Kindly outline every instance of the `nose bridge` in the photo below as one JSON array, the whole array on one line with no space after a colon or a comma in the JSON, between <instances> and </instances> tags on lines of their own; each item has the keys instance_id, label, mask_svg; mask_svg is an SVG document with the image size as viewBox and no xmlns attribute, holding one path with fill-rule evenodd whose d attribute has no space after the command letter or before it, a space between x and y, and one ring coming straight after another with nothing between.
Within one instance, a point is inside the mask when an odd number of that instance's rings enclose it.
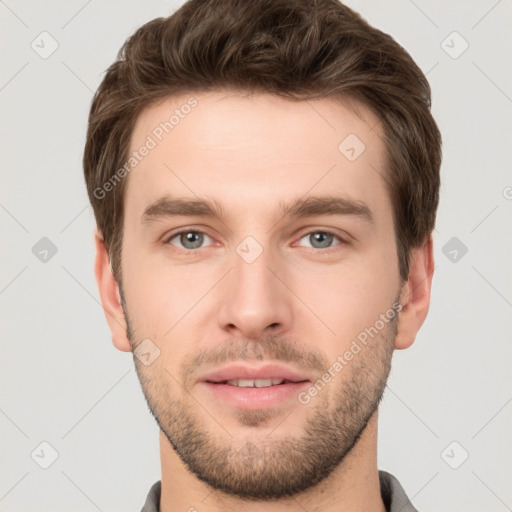
<instances>
[{"instance_id":1,"label":"nose bridge","mask_svg":"<svg viewBox=\"0 0 512 512\"><path fill-rule=\"evenodd\" d=\"M263 245L254 237L248 236L236 247L233 255L232 270L229 274L219 310L219 321L222 327L231 330L236 329L242 332L245 337L258 337L270 330L275 334L288 328L291 320L291 307L289 294L286 293L286 288L275 275L280 267L280 263L268 244Z\"/></svg>"}]
</instances>

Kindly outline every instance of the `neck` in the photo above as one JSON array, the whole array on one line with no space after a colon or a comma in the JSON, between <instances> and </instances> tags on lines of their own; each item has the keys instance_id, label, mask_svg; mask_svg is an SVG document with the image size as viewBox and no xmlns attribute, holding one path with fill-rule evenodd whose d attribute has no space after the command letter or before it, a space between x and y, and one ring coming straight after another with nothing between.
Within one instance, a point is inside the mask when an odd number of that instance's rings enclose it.
<instances>
[{"instance_id":1,"label":"neck","mask_svg":"<svg viewBox=\"0 0 512 512\"><path fill-rule=\"evenodd\" d=\"M274 501L250 501L227 495L209 487L188 470L168 441L164 434L160 431L160 446L162 477L162 487L160 505L160 512L190 511L213 512L243 510L247 512L290 512L299 510L330 512L361 512L371 510L377 512L386 512L381 496L377 464L377 421L378 411L376 411L356 444L338 467L325 479L312 488L298 495Z\"/></svg>"}]
</instances>

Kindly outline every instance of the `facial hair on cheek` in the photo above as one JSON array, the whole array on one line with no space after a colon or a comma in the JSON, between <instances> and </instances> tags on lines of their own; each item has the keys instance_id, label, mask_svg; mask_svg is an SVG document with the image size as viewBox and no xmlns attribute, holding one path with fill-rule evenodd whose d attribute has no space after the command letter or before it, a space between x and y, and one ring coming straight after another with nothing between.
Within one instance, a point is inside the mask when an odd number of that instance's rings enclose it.
<instances>
[{"instance_id":1,"label":"facial hair on cheek","mask_svg":"<svg viewBox=\"0 0 512 512\"><path fill-rule=\"evenodd\" d=\"M387 375L387 367L381 373L373 363L370 368L364 366L354 367L354 375L359 375L351 381L339 382L337 391L330 401L326 389L307 417L304 426L297 435L284 437L279 429L271 439L261 439L256 443L259 457L248 458L244 456L248 446L243 439L237 444L228 436L217 436L205 426L201 418L194 415L193 403L179 400L174 408L163 408L154 415L160 427L173 447L191 472L208 485L225 493L249 500L272 500L295 495L315 485L328 476L343 460L357 442L378 405L384 389ZM158 400L153 400L154 405L158 405Z\"/></svg>"},{"instance_id":2,"label":"facial hair on cheek","mask_svg":"<svg viewBox=\"0 0 512 512\"><path fill-rule=\"evenodd\" d=\"M398 318L396 316L350 363L340 374L331 389L321 391L298 434L292 437L283 437L278 428L270 439L266 438L255 443L242 440L238 443L212 421L210 426L204 423L211 418L186 394L177 399L169 395L172 391L179 392L179 388L162 367L158 374L143 365L134 357L135 367L150 411L165 436L186 467L202 481L225 494L252 501L270 501L295 495L312 487L330 475L357 443L382 398L390 369ZM236 411L241 425L254 426L264 422L274 412ZM123 291L120 285L121 304L125 313L126 333L132 347L135 347L133 323L129 316ZM257 346L259 360L262 345L258 342ZM244 357L248 349L244 346Z\"/></svg>"},{"instance_id":3,"label":"facial hair on cheek","mask_svg":"<svg viewBox=\"0 0 512 512\"><path fill-rule=\"evenodd\" d=\"M396 317L384 330L361 350L333 382L333 387L319 393L304 423L296 435L286 437L277 429L272 437L253 442L234 439L214 422L210 418L188 395L182 393L180 398L170 396L171 391L179 392L180 386L161 369L158 375L134 358L139 379L150 411L171 445L188 469L200 480L223 493L252 501L262 500L267 501L293 496L315 485L332 473L356 444L381 401L390 369L397 323ZM252 414L256 411L235 411L243 426L256 426L274 413L260 410L264 415ZM123 303L129 341L134 346L132 323Z\"/></svg>"}]
</instances>

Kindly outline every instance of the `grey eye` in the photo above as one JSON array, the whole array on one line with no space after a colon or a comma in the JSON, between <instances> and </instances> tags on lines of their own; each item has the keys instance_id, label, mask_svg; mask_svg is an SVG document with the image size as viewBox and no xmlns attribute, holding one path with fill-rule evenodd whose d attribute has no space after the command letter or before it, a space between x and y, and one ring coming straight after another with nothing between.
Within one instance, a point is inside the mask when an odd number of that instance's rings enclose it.
<instances>
[{"instance_id":1,"label":"grey eye","mask_svg":"<svg viewBox=\"0 0 512 512\"><path fill-rule=\"evenodd\" d=\"M204 238L209 239L208 235L197 231L185 231L175 235L168 240L174 244L184 249L194 250L202 247L206 239ZM172 241L177 239L180 243L172 242Z\"/></svg>"},{"instance_id":2,"label":"grey eye","mask_svg":"<svg viewBox=\"0 0 512 512\"><path fill-rule=\"evenodd\" d=\"M308 234L301 238L301 240L307 239L310 245L305 245L317 249L325 249L337 244L333 242L337 239L338 241L342 240L336 235L323 231L316 231Z\"/></svg>"}]
</instances>

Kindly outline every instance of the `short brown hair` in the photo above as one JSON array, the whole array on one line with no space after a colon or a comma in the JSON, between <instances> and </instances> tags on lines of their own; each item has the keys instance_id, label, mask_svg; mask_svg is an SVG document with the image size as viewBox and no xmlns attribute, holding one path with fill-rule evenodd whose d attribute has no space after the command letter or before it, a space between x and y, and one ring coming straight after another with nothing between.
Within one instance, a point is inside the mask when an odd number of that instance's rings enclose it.
<instances>
[{"instance_id":1,"label":"short brown hair","mask_svg":"<svg viewBox=\"0 0 512 512\"><path fill-rule=\"evenodd\" d=\"M431 91L425 76L407 52L388 35L372 27L357 13L335 0L189 0L170 17L153 19L137 30L123 45L116 61L109 68L92 102L83 162L87 189L98 227L109 250L112 267L117 278L121 278L121 260L124 180L120 181L105 197L98 197L97 190L110 180L127 159L132 131L139 114L156 101L172 95L223 89L274 94L293 101L329 97L358 99L378 116L384 128L384 141L387 151L386 185L392 202L400 275L403 280L408 279L410 250L423 244L434 228L439 197L441 154L441 135L431 113Z\"/></svg>"}]
</instances>

